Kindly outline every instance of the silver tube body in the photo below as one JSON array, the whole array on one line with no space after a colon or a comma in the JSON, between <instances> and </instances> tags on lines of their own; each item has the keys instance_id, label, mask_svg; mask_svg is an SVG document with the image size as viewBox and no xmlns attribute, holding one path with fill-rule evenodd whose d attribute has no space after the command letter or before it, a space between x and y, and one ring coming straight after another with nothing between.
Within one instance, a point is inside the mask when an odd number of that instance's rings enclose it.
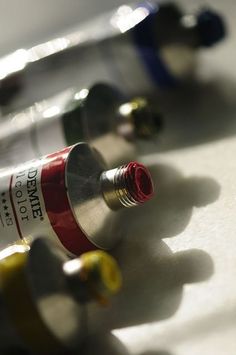
<instances>
[{"instance_id":1,"label":"silver tube body","mask_svg":"<svg viewBox=\"0 0 236 355\"><path fill-rule=\"evenodd\" d=\"M111 248L122 235L119 229L120 211L112 210L108 205L103 195L103 185L100 177L105 168L105 164L100 154L85 143L80 143L74 146L68 147L55 153L21 164L16 167L3 169L0 172L0 232L1 236L0 249L4 248L8 245L23 239L33 240L40 235L45 235L60 246L65 251L73 255L79 255L84 252L98 248L105 249Z\"/></svg>"},{"instance_id":2,"label":"silver tube body","mask_svg":"<svg viewBox=\"0 0 236 355\"><path fill-rule=\"evenodd\" d=\"M99 83L94 85L89 89L69 89L49 99L38 102L26 109L5 116L0 123L0 161L1 167L6 167L16 165L23 161L31 160L50 153L60 150L69 145L82 141L88 142L102 153L104 159L109 167L112 167L123 162L134 158L135 154L135 146L133 142L129 142L117 132L120 117L118 112L118 108L121 103L125 101L125 97L115 88L107 84ZM72 119L68 117L73 111L73 117L74 123L68 122Z\"/></svg>"},{"instance_id":3,"label":"silver tube body","mask_svg":"<svg viewBox=\"0 0 236 355\"><path fill-rule=\"evenodd\" d=\"M79 26L68 33L28 49L19 49L0 60L0 87L2 100L6 102L5 112L26 107L37 101L51 96L58 92L75 85L79 82L84 88L96 82L101 80L115 83L122 89L135 94L152 90L156 87L156 83L149 71L148 65L144 64L142 57L142 50L134 39L133 30L154 14L158 14L159 6L156 2L145 1L141 3L124 5L93 20ZM157 66L164 62L169 77L182 77L192 68L194 60L193 50L186 45L168 45L158 49L157 54L161 58L154 64Z\"/></svg>"}]
</instances>

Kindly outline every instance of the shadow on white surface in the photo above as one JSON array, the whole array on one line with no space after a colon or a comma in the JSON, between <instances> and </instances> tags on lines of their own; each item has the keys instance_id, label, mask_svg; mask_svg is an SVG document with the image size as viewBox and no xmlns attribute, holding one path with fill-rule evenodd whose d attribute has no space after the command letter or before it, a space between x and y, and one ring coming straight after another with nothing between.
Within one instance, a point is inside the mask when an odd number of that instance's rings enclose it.
<instances>
[{"instance_id":1,"label":"shadow on white surface","mask_svg":"<svg viewBox=\"0 0 236 355\"><path fill-rule=\"evenodd\" d=\"M147 236L149 240L153 240L173 237L181 233L187 226L191 218L194 207L199 208L206 206L218 199L220 192L220 186L213 178L205 176L196 176L184 177L179 170L172 166L162 164L158 164L154 166L149 166L155 186L155 195L152 200L139 208L132 209L125 211L122 222L123 226L123 233L132 235L139 234L139 239ZM131 237L126 237L127 241Z\"/></svg>"},{"instance_id":2,"label":"shadow on white surface","mask_svg":"<svg viewBox=\"0 0 236 355\"><path fill-rule=\"evenodd\" d=\"M213 141L236 134L236 81L230 78L222 76L217 76L209 80L201 81L196 78L191 82L186 83L178 88L178 90L160 92L153 98L163 115L164 123L164 129L159 135L157 144L153 151L160 151L173 150L185 147L196 145Z\"/></svg>"},{"instance_id":3,"label":"shadow on white surface","mask_svg":"<svg viewBox=\"0 0 236 355\"><path fill-rule=\"evenodd\" d=\"M83 345L81 350L83 354L84 355L94 355L94 353L98 354L121 355L129 355L128 351L121 341L116 337L110 333L102 333L97 336L91 337L90 337L85 341Z\"/></svg>"},{"instance_id":4,"label":"shadow on white surface","mask_svg":"<svg viewBox=\"0 0 236 355\"><path fill-rule=\"evenodd\" d=\"M127 211L124 215L121 224L117 228L123 235L123 240L113 252L123 270L124 283L122 291L114 300L108 310L95 310L92 306L89 310L91 324L99 329L103 328L108 330L132 326L145 323L154 322L171 317L177 310L181 302L184 284L202 281L207 279L212 275L214 267L211 257L206 252L196 249L173 253L162 238L172 237L181 233L189 223L194 206L199 208L215 201L219 197L220 186L214 179L207 177L183 177L179 171L172 167L161 165L152 168L154 180L157 184L157 190L156 197L145 206ZM95 318L99 319L99 323L96 322Z\"/></svg>"},{"instance_id":5,"label":"shadow on white surface","mask_svg":"<svg viewBox=\"0 0 236 355\"><path fill-rule=\"evenodd\" d=\"M111 355L130 355L130 352L126 348L122 342L115 336L110 333L103 333L97 336L88 338L83 345L83 346L81 350L83 354L84 355L94 355L95 353L100 355L101 354L106 355L104 354ZM171 354L165 351L150 351L143 353L138 354L140 355L171 355Z\"/></svg>"},{"instance_id":6,"label":"shadow on white surface","mask_svg":"<svg viewBox=\"0 0 236 355\"><path fill-rule=\"evenodd\" d=\"M150 351L146 352L139 355L172 355L168 352L164 351Z\"/></svg>"},{"instance_id":7,"label":"shadow on white surface","mask_svg":"<svg viewBox=\"0 0 236 355\"><path fill-rule=\"evenodd\" d=\"M122 267L124 278L124 284L122 292L118 295L109 309L102 312L98 312L100 327L106 327L106 329L113 329L127 327L145 323L149 323L159 321L171 317L177 310L181 302L184 284L189 283L193 283L205 280L213 274L213 265L211 257L206 253L198 249L174 253L172 252L163 241L159 241L151 247L142 246L137 246L137 240L135 238L130 250L125 248L119 250L119 259Z\"/></svg>"}]
</instances>

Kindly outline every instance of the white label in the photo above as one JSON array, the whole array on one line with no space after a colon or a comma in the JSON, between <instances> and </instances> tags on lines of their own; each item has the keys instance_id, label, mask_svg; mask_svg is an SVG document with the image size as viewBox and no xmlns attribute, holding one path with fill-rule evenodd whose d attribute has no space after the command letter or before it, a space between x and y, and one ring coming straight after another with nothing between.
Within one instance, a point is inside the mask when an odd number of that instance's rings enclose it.
<instances>
[{"instance_id":1,"label":"white label","mask_svg":"<svg viewBox=\"0 0 236 355\"><path fill-rule=\"evenodd\" d=\"M52 238L52 240L57 241L61 244L52 228L46 212L41 186L41 175L43 164L48 161L45 159L40 159L23 164L19 167L9 170L2 170L0 173L0 228L0 247L1 249L15 242L20 239L27 238L31 239L40 236L46 236Z\"/></svg>"}]
</instances>

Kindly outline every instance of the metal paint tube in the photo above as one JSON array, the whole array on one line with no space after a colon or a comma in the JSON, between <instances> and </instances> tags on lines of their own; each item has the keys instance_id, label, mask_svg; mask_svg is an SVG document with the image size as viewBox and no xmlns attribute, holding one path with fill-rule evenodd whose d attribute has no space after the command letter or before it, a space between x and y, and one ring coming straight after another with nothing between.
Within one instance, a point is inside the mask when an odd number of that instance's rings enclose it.
<instances>
[{"instance_id":1,"label":"metal paint tube","mask_svg":"<svg viewBox=\"0 0 236 355\"><path fill-rule=\"evenodd\" d=\"M151 1L144 1L140 3L123 5L112 11L79 26L69 33L36 45L27 49L22 48L0 59L0 102L2 106L10 104L6 111L26 107L37 101L51 96L69 87L75 86L79 81L82 87L87 87L97 81L109 81L115 83L122 89L134 93L141 93L158 88L171 87L190 72L194 64L194 51L200 47L209 47L220 41L225 35L225 26L222 17L210 9L204 9L194 14L184 14L180 8L173 3L158 3Z\"/></svg>"},{"instance_id":2,"label":"metal paint tube","mask_svg":"<svg viewBox=\"0 0 236 355\"><path fill-rule=\"evenodd\" d=\"M101 152L109 167L112 167L128 159L134 159L138 140L153 141L160 131L160 116L157 108L146 99L140 97L129 100L117 89L107 84L102 83L93 85L90 89L69 89L50 99L36 103L28 109L6 116L0 124L0 162L2 167L16 164L23 159L30 160L48 154L81 141L87 141Z\"/></svg>"},{"instance_id":3,"label":"metal paint tube","mask_svg":"<svg viewBox=\"0 0 236 355\"><path fill-rule=\"evenodd\" d=\"M50 354L79 349L80 344L89 331L86 320L87 314L85 305L89 302L95 302L98 307L108 303L112 296L120 290L122 280L118 266L113 258L101 251L85 253L79 258L71 260L59 249L52 243L44 238L35 240L30 248L26 245L13 245L0 252L0 312L2 316L0 320L1 329L0 336L0 351L29 350L35 353Z\"/></svg>"},{"instance_id":4,"label":"metal paint tube","mask_svg":"<svg viewBox=\"0 0 236 355\"><path fill-rule=\"evenodd\" d=\"M120 211L125 207L131 207L139 205L151 198L153 191L152 181L149 172L146 167L134 161L115 169L107 170L100 155L85 143L80 143L52 154L20 165L14 168L2 169L0 173L0 249L19 240L25 240L30 241L38 236L45 235L62 247L66 252L76 255L98 248L107 249L111 248L121 236L119 225Z\"/></svg>"}]
</instances>

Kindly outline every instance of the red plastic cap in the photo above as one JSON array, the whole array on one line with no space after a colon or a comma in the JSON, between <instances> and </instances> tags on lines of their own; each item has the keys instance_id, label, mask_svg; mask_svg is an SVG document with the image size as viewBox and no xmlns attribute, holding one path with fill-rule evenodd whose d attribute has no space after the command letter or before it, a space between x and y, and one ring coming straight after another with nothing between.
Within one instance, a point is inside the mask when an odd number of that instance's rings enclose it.
<instances>
[{"instance_id":1,"label":"red plastic cap","mask_svg":"<svg viewBox=\"0 0 236 355\"><path fill-rule=\"evenodd\" d=\"M137 162L130 162L130 163L126 165L125 177L127 185L127 189L132 197L136 203L140 204L145 202L147 201L153 196L154 192L153 182L149 170L143 165Z\"/></svg>"}]
</instances>

